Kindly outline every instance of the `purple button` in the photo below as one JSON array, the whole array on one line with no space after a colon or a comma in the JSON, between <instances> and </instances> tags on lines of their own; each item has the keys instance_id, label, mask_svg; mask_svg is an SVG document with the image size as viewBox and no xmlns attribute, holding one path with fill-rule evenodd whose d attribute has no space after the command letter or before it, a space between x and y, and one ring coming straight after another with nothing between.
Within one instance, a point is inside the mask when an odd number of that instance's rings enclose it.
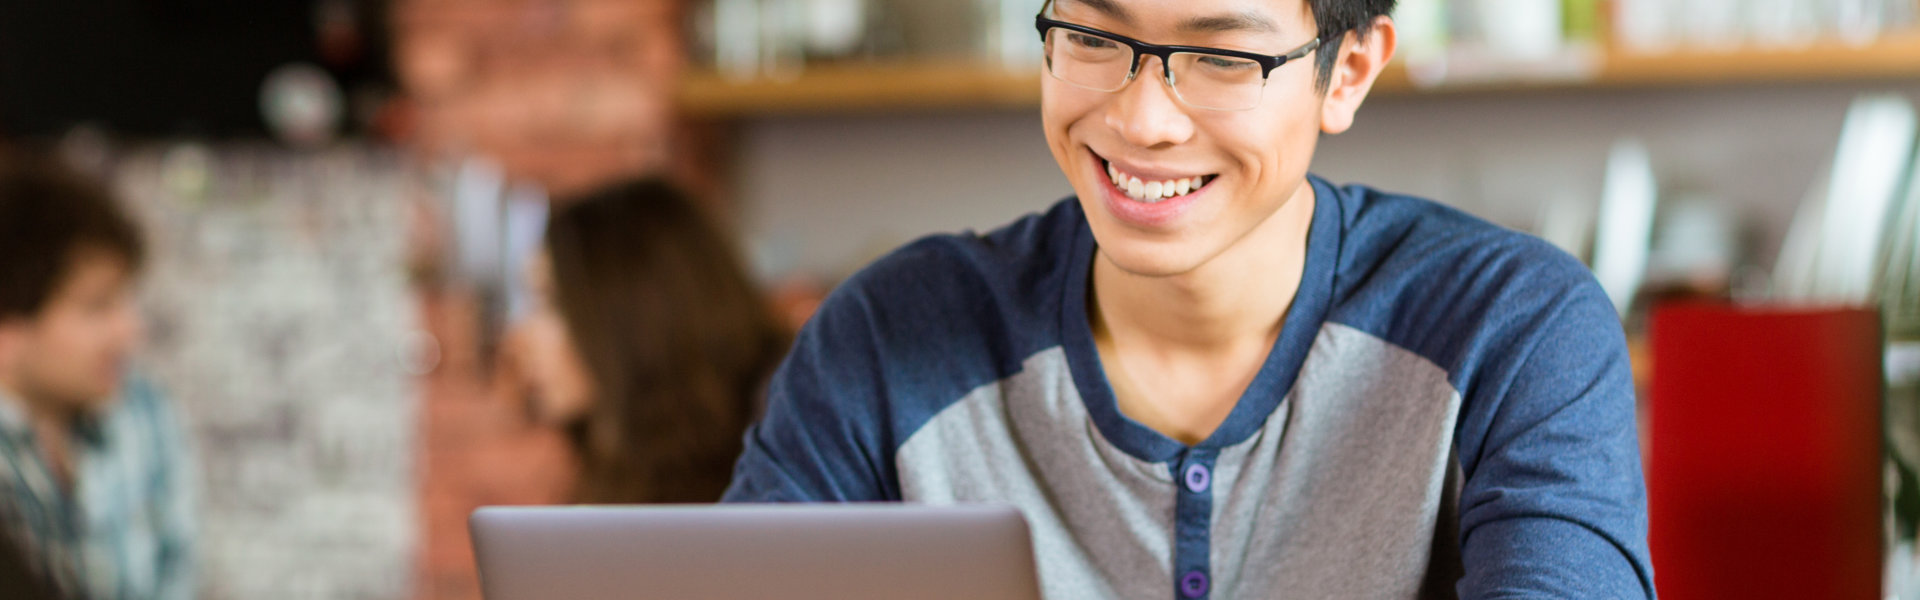
<instances>
[{"instance_id":1,"label":"purple button","mask_svg":"<svg viewBox=\"0 0 1920 600\"><path fill-rule=\"evenodd\" d=\"M1185 484L1190 491L1197 493L1206 491L1211 481L1211 474L1208 468L1202 464L1194 463L1185 470L1184 478Z\"/></svg>"},{"instance_id":2,"label":"purple button","mask_svg":"<svg viewBox=\"0 0 1920 600\"><path fill-rule=\"evenodd\" d=\"M1195 570L1185 574L1180 581L1180 590L1186 598L1198 598L1206 594L1210 584L1208 576L1202 571Z\"/></svg>"}]
</instances>

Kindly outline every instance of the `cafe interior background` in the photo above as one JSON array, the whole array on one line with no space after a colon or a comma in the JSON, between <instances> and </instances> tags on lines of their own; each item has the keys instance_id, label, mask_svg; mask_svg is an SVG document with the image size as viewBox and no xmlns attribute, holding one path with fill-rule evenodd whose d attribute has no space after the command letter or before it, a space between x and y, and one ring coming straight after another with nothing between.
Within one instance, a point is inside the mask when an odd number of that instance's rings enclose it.
<instances>
[{"instance_id":1,"label":"cafe interior background","mask_svg":"<svg viewBox=\"0 0 1920 600\"><path fill-rule=\"evenodd\" d=\"M1040 46L1030 24L1039 0L10 0L0 4L0 142L50 146L80 168L110 181L147 227L157 252L141 292L152 335L140 364L183 406L201 456L202 595L207 598L478 599L465 522L474 506L563 502L572 465L559 435L529 420L509 322L530 300L517 274L541 234L549 200L633 175L660 174L693 191L738 243L769 303L795 328L833 284L890 249L927 233L996 227L1071 193L1044 144L1038 115ZM1653 514L1655 568L1665 595L1766 583L1770 577L1832 581L1833 588L1920 599L1914 540L1920 517L1920 289L1920 3L1913 0L1400 0L1401 53L1348 134L1324 139L1312 171L1330 179L1425 195L1550 241L1590 264L1621 312L1634 352Z\"/></svg>"}]
</instances>

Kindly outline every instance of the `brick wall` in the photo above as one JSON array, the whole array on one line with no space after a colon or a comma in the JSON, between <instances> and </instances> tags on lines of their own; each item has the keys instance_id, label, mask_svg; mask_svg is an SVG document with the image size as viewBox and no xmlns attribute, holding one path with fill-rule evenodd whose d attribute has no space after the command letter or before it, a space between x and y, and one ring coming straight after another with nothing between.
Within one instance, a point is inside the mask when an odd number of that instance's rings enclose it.
<instances>
[{"instance_id":1,"label":"brick wall","mask_svg":"<svg viewBox=\"0 0 1920 600\"><path fill-rule=\"evenodd\" d=\"M476 153L497 160L512 178L539 182L556 194L566 194L623 175L660 171L669 167L675 128L670 94L684 62L679 0L400 0L393 15L395 67L419 118L413 144L429 153L453 156Z\"/></svg>"},{"instance_id":2,"label":"brick wall","mask_svg":"<svg viewBox=\"0 0 1920 600\"><path fill-rule=\"evenodd\" d=\"M565 501L573 483L572 457L555 431L530 424L522 404L509 394L515 385L487 372L488 360L478 352L479 311L470 294L428 292L421 297L422 321L447 352L436 370L422 380L423 397L420 494L422 545L415 597L424 600L478 600L480 596L467 526L467 516L479 506L556 504Z\"/></svg>"},{"instance_id":3,"label":"brick wall","mask_svg":"<svg viewBox=\"0 0 1920 600\"><path fill-rule=\"evenodd\" d=\"M417 541L415 366L410 343L418 326L404 265L406 169L396 153L358 148L293 153L267 146L174 144L132 150L113 167L113 180L145 227L153 251L142 291L150 342L139 363L179 405L200 454L200 596L211 600L272 598L289 600L398 599L412 594Z\"/></svg>"}]
</instances>

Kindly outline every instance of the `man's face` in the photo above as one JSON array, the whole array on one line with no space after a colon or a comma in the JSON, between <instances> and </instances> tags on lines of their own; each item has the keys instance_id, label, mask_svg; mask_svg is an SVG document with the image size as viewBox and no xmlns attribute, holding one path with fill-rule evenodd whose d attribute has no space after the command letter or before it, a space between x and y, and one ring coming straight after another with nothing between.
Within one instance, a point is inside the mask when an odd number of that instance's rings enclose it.
<instances>
[{"instance_id":1,"label":"man's face","mask_svg":"<svg viewBox=\"0 0 1920 600\"><path fill-rule=\"evenodd\" d=\"M38 315L0 320L0 368L7 369L7 380L18 388L12 391L29 397L31 401L51 403L60 408L85 411L99 408L115 396L127 359L140 338L141 322L133 297L131 274L123 261L104 252L83 250L77 253L65 277Z\"/></svg>"},{"instance_id":2,"label":"man's face","mask_svg":"<svg viewBox=\"0 0 1920 600\"><path fill-rule=\"evenodd\" d=\"M1315 88L1315 53L1272 70L1257 106L1245 111L1217 111L1183 105L1163 79L1160 58L1145 57L1137 78L1115 93L1090 91L1048 76L1043 78L1043 120L1049 147L1073 186L1103 254L1123 271L1146 276L1172 276L1192 271L1235 244L1289 202L1306 193L1305 177L1321 130L1322 98ZM1157 44L1203 46L1279 56L1315 38L1316 27L1304 0L1055 0L1053 18ZM1123 180L1206 182L1196 192L1152 202L1136 199L1112 180L1110 165Z\"/></svg>"}]
</instances>

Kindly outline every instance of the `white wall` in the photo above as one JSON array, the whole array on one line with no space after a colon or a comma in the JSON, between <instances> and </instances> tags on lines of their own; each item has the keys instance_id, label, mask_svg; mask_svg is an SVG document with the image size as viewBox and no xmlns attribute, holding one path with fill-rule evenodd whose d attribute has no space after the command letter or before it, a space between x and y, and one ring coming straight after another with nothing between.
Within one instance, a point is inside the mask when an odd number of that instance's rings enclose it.
<instances>
[{"instance_id":1,"label":"white wall","mask_svg":"<svg viewBox=\"0 0 1920 600\"><path fill-rule=\"evenodd\" d=\"M1753 224L1759 264L1770 264L1793 211L1831 158L1848 102L1862 91L1898 91L1920 100L1920 82L1878 84L1735 87L1685 90L1473 94L1384 98L1368 103L1354 132L1324 140L1312 170L1337 182L1355 182L1435 198L1516 228L1533 229L1546 201L1595 202L1608 148L1621 136L1641 137L1653 153L1664 192L1708 197ZM1071 192L1044 144L1036 111L778 118L743 124L736 167L748 241L762 275L775 276L798 271L837 277L888 249L928 232L992 227L1051 204Z\"/></svg>"}]
</instances>

